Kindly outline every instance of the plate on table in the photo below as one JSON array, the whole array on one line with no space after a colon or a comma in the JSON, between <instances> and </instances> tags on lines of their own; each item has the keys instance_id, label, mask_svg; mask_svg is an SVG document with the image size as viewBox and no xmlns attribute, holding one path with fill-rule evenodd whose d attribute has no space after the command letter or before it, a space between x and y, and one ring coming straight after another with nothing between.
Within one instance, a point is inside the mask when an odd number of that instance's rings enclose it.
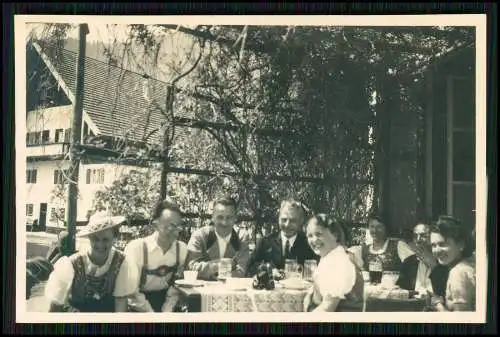
<instances>
[{"instance_id":1,"label":"plate on table","mask_svg":"<svg viewBox=\"0 0 500 337\"><path fill-rule=\"evenodd\" d=\"M201 280L190 280L180 279L175 281L175 284L182 287L199 287L204 285L204 282Z\"/></svg>"},{"instance_id":2,"label":"plate on table","mask_svg":"<svg viewBox=\"0 0 500 337\"><path fill-rule=\"evenodd\" d=\"M311 287L311 283L307 281L300 279L296 278L292 278L290 279L286 279L279 282L284 288L294 290L303 290L308 289Z\"/></svg>"}]
</instances>

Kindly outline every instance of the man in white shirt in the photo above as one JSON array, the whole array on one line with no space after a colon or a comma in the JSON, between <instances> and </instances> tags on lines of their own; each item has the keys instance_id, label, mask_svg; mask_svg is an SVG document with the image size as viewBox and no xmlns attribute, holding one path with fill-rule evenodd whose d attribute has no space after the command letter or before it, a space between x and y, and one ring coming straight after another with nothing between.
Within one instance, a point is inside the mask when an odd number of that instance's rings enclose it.
<instances>
[{"instance_id":1,"label":"man in white shirt","mask_svg":"<svg viewBox=\"0 0 500 337\"><path fill-rule=\"evenodd\" d=\"M213 280L218 278L218 271L219 261L224 258L232 259L232 269L231 273L233 277L244 277L250 252L248 242L239 238L234 228L237 218L237 212L236 203L231 199L219 199L214 201L212 218L213 226L205 226L195 231L192 235L188 243L188 249L187 266L190 270L194 270L198 271L198 279Z\"/></svg>"},{"instance_id":2,"label":"man in white shirt","mask_svg":"<svg viewBox=\"0 0 500 337\"><path fill-rule=\"evenodd\" d=\"M182 220L180 208L172 200L164 200L156 207L152 219L156 230L152 235L131 241L125 249L125 254L134 262L138 272L141 276L137 289L134 295L129 298L129 308L135 312L172 312L179 298L177 290L171 286L174 280L181 276L184 269L187 253L187 245L178 239L179 233L182 229Z\"/></svg>"}]
</instances>

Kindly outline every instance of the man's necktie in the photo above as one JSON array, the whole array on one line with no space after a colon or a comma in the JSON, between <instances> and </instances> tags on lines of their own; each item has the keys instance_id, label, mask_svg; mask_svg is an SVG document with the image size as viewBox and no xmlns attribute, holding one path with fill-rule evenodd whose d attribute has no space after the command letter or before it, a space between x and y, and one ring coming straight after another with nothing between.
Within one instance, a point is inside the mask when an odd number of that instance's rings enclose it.
<instances>
[{"instance_id":1,"label":"man's necktie","mask_svg":"<svg viewBox=\"0 0 500 337\"><path fill-rule=\"evenodd\" d=\"M286 260L287 259L290 257L290 244L289 240L286 240L285 246L285 250L284 254Z\"/></svg>"}]
</instances>

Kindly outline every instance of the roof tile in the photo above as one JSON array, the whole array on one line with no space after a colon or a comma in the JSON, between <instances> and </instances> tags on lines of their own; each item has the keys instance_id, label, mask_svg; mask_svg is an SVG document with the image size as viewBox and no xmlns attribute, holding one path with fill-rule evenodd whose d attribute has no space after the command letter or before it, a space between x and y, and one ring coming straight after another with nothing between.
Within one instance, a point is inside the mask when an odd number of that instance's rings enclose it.
<instances>
[{"instance_id":1,"label":"roof tile","mask_svg":"<svg viewBox=\"0 0 500 337\"><path fill-rule=\"evenodd\" d=\"M163 119L160 109L165 107L165 97L168 85L167 83L151 78L147 79L140 74L87 57L85 61L84 109L99 129L103 135L117 137L125 136L131 141L147 141L158 142L161 136L159 132L154 132L150 139L144 139L147 135L159 128ZM74 93L76 92L76 72L77 54L65 49L61 49L57 62L53 62L55 68L68 88ZM148 102L144 88L146 84L150 87ZM49 58L51 53L46 53Z\"/></svg>"}]
</instances>

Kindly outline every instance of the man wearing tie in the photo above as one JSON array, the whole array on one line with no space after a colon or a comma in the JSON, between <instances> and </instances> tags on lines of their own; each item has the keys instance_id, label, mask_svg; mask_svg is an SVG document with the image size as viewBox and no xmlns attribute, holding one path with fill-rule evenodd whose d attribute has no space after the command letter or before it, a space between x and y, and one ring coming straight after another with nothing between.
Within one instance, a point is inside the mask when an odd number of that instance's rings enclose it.
<instances>
[{"instance_id":1,"label":"man wearing tie","mask_svg":"<svg viewBox=\"0 0 500 337\"><path fill-rule=\"evenodd\" d=\"M259 264L263 262L270 263L273 269L284 270L286 259L291 259L297 261L299 265L303 265L305 260L318 260L319 258L312 250L308 244L306 236L302 230L302 228L306 221L306 211L304 207L301 203L294 200L286 200L282 202L279 212L279 223L280 231L269 235L261 240L255 250L250 259L247 272L247 276L253 276L257 271Z\"/></svg>"}]
</instances>

